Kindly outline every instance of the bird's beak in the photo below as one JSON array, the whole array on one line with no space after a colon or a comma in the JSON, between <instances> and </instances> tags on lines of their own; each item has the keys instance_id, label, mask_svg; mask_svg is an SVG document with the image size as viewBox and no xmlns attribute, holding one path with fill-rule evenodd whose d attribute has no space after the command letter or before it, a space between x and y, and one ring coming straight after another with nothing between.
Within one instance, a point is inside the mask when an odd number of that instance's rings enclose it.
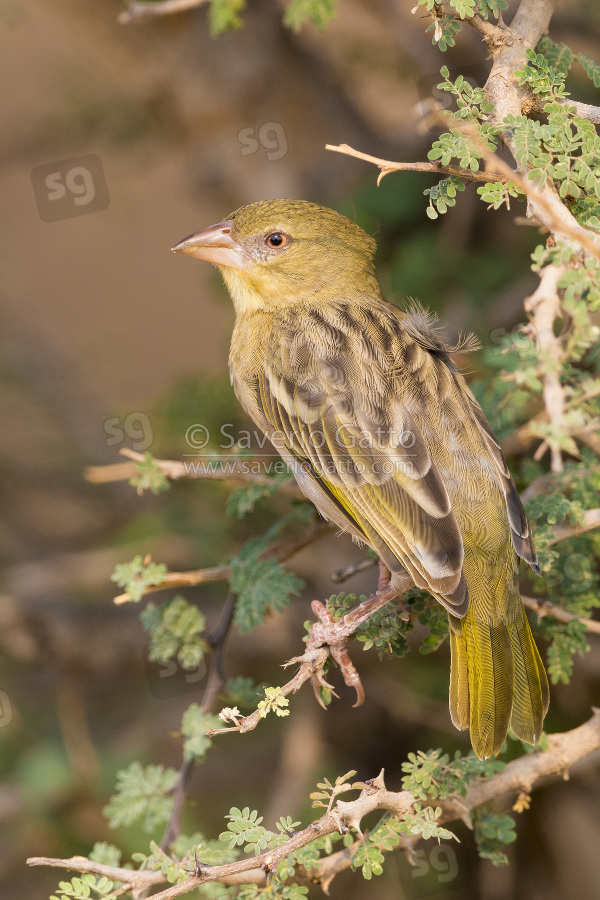
<instances>
[{"instance_id":1,"label":"bird's beak","mask_svg":"<svg viewBox=\"0 0 600 900\"><path fill-rule=\"evenodd\" d=\"M208 261L218 266L223 266L240 270L244 268L251 260L250 254L232 237L233 220L226 220L202 230L185 238L171 249L175 252L184 253L191 256Z\"/></svg>"}]
</instances>

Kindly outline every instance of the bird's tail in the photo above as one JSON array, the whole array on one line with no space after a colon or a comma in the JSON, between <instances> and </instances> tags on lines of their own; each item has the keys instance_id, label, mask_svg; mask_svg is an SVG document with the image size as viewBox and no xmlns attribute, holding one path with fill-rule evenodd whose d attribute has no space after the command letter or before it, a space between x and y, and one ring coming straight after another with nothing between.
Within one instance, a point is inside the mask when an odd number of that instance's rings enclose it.
<instances>
[{"instance_id":1,"label":"bird's tail","mask_svg":"<svg viewBox=\"0 0 600 900\"><path fill-rule=\"evenodd\" d=\"M450 616L451 671L450 682L450 710L453 724L461 730L469 728L473 749L480 759L496 755L503 745L509 725L517 738L534 745L541 735L543 720L550 702L547 677L520 599L514 606L513 621L494 624L477 620L471 607L463 619Z\"/></svg>"}]
</instances>

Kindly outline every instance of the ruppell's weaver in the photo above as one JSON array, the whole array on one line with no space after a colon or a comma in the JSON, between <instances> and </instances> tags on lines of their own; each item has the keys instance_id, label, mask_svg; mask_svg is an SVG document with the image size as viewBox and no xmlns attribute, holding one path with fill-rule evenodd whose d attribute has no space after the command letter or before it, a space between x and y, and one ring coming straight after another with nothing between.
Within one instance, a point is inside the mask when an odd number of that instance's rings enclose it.
<instances>
[{"instance_id":1,"label":"ruppell's weaver","mask_svg":"<svg viewBox=\"0 0 600 900\"><path fill-rule=\"evenodd\" d=\"M499 446L482 411L427 314L418 306L404 311L384 302L374 266L375 241L345 216L308 202L276 199L242 207L222 221L181 241L174 250L215 263L221 272L237 312L230 353L230 377L240 403L285 459L303 491L323 515L373 548L392 575L390 587L403 591L412 583L428 590L449 612L451 648L450 711L456 728L469 728L473 748L480 758L498 754L509 726L522 741L537 742L549 700L547 679L518 591L518 556L540 574L527 518Z\"/></svg>"}]
</instances>

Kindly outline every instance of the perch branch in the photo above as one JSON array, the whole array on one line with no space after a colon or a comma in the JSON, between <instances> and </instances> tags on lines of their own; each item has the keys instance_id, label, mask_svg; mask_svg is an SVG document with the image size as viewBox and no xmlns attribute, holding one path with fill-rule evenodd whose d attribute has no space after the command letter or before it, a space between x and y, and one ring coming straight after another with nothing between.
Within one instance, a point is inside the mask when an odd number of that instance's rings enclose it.
<instances>
[{"instance_id":1,"label":"perch branch","mask_svg":"<svg viewBox=\"0 0 600 900\"><path fill-rule=\"evenodd\" d=\"M118 21L121 24L125 24L145 22L157 17L180 13L204 5L211 0L159 0L159 2L144 2L144 0L130 0L127 4L127 9L119 14Z\"/></svg>"},{"instance_id":2,"label":"perch branch","mask_svg":"<svg viewBox=\"0 0 600 900\"><path fill-rule=\"evenodd\" d=\"M506 180L503 176L490 172L474 171L453 165L443 165L438 162L395 162L378 158L354 149L345 143L338 146L326 144L325 149L357 158L374 164L379 167L381 171L377 182L378 186L384 176L395 171L416 171L437 174L448 174L455 175L469 181L489 182L494 181L502 182Z\"/></svg>"},{"instance_id":3,"label":"perch branch","mask_svg":"<svg viewBox=\"0 0 600 900\"><path fill-rule=\"evenodd\" d=\"M530 325L537 337L543 362L543 395L545 407L550 422L556 429L564 431L565 394L560 379L564 358L564 351L560 341L554 334L554 322L560 312L560 300L558 290L558 283L565 273L565 266L548 265L541 272L539 285L531 296L524 301L524 309L533 315ZM551 448L551 468L554 473L560 473L563 468L561 448L554 443ZM575 442L569 437L568 450L572 455L579 456ZM539 460L546 446L544 441L533 456Z\"/></svg>"},{"instance_id":4,"label":"perch branch","mask_svg":"<svg viewBox=\"0 0 600 900\"><path fill-rule=\"evenodd\" d=\"M600 621L578 616L541 598L535 598L527 596L522 596L521 598L524 605L540 617L549 616L563 623L567 623L576 620L583 624L588 632L600 634Z\"/></svg>"},{"instance_id":5,"label":"perch branch","mask_svg":"<svg viewBox=\"0 0 600 900\"><path fill-rule=\"evenodd\" d=\"M208 866L199 862L197 872L184 882L170 887L153 896L155 900L173 900L207 882L219 882L223 884L266 883L266 872L274 870L282 859L324 835L346 832L352 828L360 831L361 820L373 810L385 810L400 818L408 814L415 799L408 791L393 792L386 790L382 772L378 777L364 783L359 797L353 801L338 801L332 810L281 845L260 855L219 866ZM551 778L568 779L570 768L600 749L600 710L594 710L590 719L579 727L565 733L548 735L548 749L526 754L508 763L503 770L484 780L473 780L465 797L455 795L446 799L431 801L443 810L439 822L445 823L464 818L481 804L522 793L530 793L539 782ZM33 857L27 861L29 865L48 865L91 872L142 886L165 882L161 872L136 872L93 863L79 856L66 860ZM358 847L358 843L323 859L316 869L311 869L310 877L326 890L334 877L342 871L350 867L353 854ZM414 835L404 835L400 840L398 847L410 848L414 842Z\"/></svg>"},{"instance_id":6,"label":"perch branch","mask_svg":"<svg viewBox=\"0 0 600 900\"><path fill-rule=\"evenodd\" d=\"M231 576L231 565L222 565L186 572L168 573L159 584L146 586L143 596L149 593L170 589L228 580ZM300 537L281 540L265 550L260 558L274 558L282 563L307 546L333 532L331 523L319 520L303 533ZM128 593L124 593L115 597L113 602L118 605L129 602L130 598Z\"/></svg>"},{"instance_id":7,"label":"perch branch","mask_svg":"<svg viewBox=\"0 0 600 900\"><path fill-rule=\"evenodd\" d=\"M245 458L220 456L223 465L214 468L210 467L210 457L204 469L194 470L190 464L173 460L164 460L153 458L153 462L166 478L173 481L183 478L210 480L237 480L245 483L264 484L272 484L273 480L270 476L251 471L251 467L260 461L260 457ZM138 471L136 464L146 462L145 455L127 448L121 448L120 454L129 458L133 462L88 467L84 472L84 477L91 483L102 483L128 480L137 475ZM290 472L290 478L279 486L278 491L296 498L305 499Z\"/></svg>"}]
</instances>

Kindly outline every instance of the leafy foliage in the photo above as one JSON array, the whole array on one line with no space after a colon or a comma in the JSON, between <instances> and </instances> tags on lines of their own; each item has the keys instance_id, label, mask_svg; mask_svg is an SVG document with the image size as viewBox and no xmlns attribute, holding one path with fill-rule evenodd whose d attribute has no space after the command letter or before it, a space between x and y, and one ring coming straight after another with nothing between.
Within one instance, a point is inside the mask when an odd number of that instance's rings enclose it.
<instances>
[{"instance_id":1,"label":"leafy foliage","mask_svg":"<svg viewBox=\"0 0 600 900\"><path fill-rule=\"evenodd\" d=\"M200 636L205 630L205 618L198 608L179 595L158 606L150 601L140 616L144 628L152 634L148 657L152 661L164 662L176 658L184 669L193 669L197 667L204 655L207 646Z\"/></svg>"},{"instance_id":2,"label":"leafy foliage","mask_svg":"<svg viewBox=\"0 0 600 900\"><path fill-rule=\"evenodd\" d=\"M253 482L235 489L227 498L226 507L227 514L241 518L253 510L257 502L261 500L269 497L277 493L283 483L287 482L291 479L289 473L282 473L275 476L267 483Z\"/></svg>"},{"instance_id":3,"label":"leafy foliage","mask_svg":"<svg viewBox=\"0 0 600 900\"><path fill-rule=\"evenodd\" d=\"M452 763L448 754L444 754L441 749L425 752L409 753L407 761L402 764L402 769L406 774L402 780L403 790L408 790L419 800L443 799L454 794L466 796L469 784L475 778L486 778L504 769L505 764L497 759L479 760L473 753L463 757L457 750Z\"/></svg>"},{"instance_id":4,"label":"leafy foliage","mask_svg":"<svg viewBox=\"0 0 600 900\"><path fill-rule=\"evenodd\" d=\"M130 563L118 564L110 579L126 591L131 601L139 602L148 587L154 586L162 583L167 572L167 567L163 564L152 562L149 557L144 558L140 555L136 555Z\"/></svg>"},{"instance_id":5,"label":"leafy foliage","mask_svg":"<svg viewBox=\"0 0 600 900\"><path fill-rule=\"evenodd\" d=\"M218 716L208 713L198 703L192 703L183 714L181 730L184 740L183 746L184 758L188 760L202 761L207 751L212 744L210 733L213 729L222 727L222 722Z\"/></svg>"},{"instance_id":6,"label":"leafy foliage","mask_svg":"<svg viewBox=\"0 0 600 900\"><path fill-rule=\"evenodd\" d=\"M465 183L458 176L452 175L447 178L441 180L438 184L424 190L424 194L429 197L429 205L426 210L428 217L432 219L437 219L439 214L443 214L451 207L455 205L457 192L465 190Z\"/></svg>"},{"instance_id":7,"label":"leafy foliage","mask_svg":"<svg viewBox=\"0 0 600 900\"><path fill-rule=\"evenodd\" d=\"M506 846L516 840L515 825L514 819L509 814L499 814L485 813L476 818L474 824L474 834L480 856L491 861L496 866L508 864L508 859L504 850Z\"/></svg>"},{"instance_id":8,"label":"leafy foliage","mask_svg":"<svg viewBox=\"0 0 600 900\"><path fill-rule=\"evenodd\" d=\"M273 832L266 829L260 824L264 818L258 815L256 810L250 811L248 806L242 810L232 808L226 818L230 820L227 826L227 830L219 835L219 839L227 844L229 848L244 845L244 853L252 852L257 856L266 850L279 846L287 841L290 835L300 823L292 821L290 817L280 819L276 824L278 831Z\"/></svg>"},{"instance_id":9,"label":"leafy foliage","mask_svg":"<svg viewBox=\"0 0 600 900\"><path fill-rule=\"evenodd\" d=\"M285 24L295 30L299 30L305 22L310 21L320 29L324 29L328 21L335 16L337 0L292 0L286 9L284 15L283 20Z\"/></svg>"},{"instance_id":10,"label":"leafy foliage","mask_svg":"<svg viewBox=\"0 0 600 900\"><path fill-rule=\"evenodd\" d=\"M146 452L144 455L144 460L136 462L136 474L130 479L129 484L136 488L138 494L142 495L145 490L149 490L152 494L156 495L162 491L168 490L169 486L169 482L167 478L161 470L150 453Z\"/></svg>"},{"instance_id":11,"label":"leafy foliage","mask_svg":"<svg viewBox=\"0 0 600 900\"><path fill-rule=\"evenodd\" d=\"M600 65L583 53L581 52L577 54L576 60L580 63L589 79L591 80L596 88L600 88Z\"/></svg>"},{"instance_id":12,"label":"leafy foliage","mask_svg":"<svg viewBox=\"0 0 600 900\"><path fill-rule=\"evenodd\" d=\"M178 775L176 770L157 765L150 765L144 768L137 760L126 769L117 773L116 791L105 808L104 813L108 819L111 827L128 826L139 820L146 831L150 832L168 820L172 805L171 792L175 785Z\"/></svg>"},{"instance_id":13,"label":"leafy foliage","mask_svg":"<svg viewBox=\"0 0 600 900\"><path fill-rule=\"evenodd\" d=\"M246 0L211 0L209 10L209 26L212 37L217 37L229 31L242 25L241 14L245 8L246 4Z\"/></svg>"},{"instance_id":14,"label":"leafy foliage","mask_svg":"<svg viewBox=\"0 0 600 900\"><path fill-rule=\"evenodd\" d=\"M117 897L120 886L120 882L114 882L105 876L100 877L90 874L73 877L70 881L61 881L56 895L51 895L50 900L63 900L63 898L72 898L72 900L97 900L97 898L110 898Z\"/></svg>"},{"instance_id":15,"label":"leafy foliage","mask_svg":"<svg viewBox=\"0 0 600 900\"><path fill-rule=\"evenodd\" d=\"M290 595L298 595L304 584L297 576L285 571L282 565L274 558L261 558L268 545L289 521L294 518L293 513L289 520L281 520L264 535L257 538L251 538L231 561L231 573L230 583L231 589L237 596L234 622L241 633L245 634L262 623L269 611L280 612L290 604Z\"/></svg>"}]
</instances>

